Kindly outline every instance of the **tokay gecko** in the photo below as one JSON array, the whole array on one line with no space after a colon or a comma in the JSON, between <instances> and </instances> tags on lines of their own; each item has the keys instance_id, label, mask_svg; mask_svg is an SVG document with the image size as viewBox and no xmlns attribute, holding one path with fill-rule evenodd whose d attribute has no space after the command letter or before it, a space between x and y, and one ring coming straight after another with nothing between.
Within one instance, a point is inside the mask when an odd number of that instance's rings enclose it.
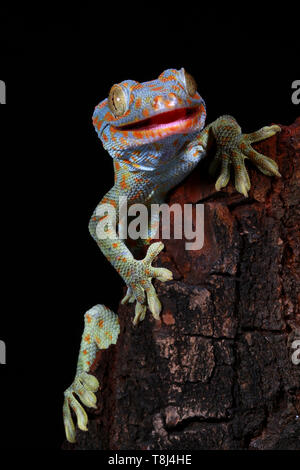
<instances>
[{"instance_id":1,"label":"tokay gecko","mask_svg":"<svg viewBox=\"0 0 300 470\"><path fill-rule=\"evenodd\" d=\"M186 177L205 156L213 141L216 145L216 151L209 168L210 173L218 176L215 187L218 191L229 183L231 166L234 172L235 189L246 197L250 187L250 182L244 161L249 158L263 174L280 176L277 164L271 159L253 150L251 144L269 137L280 131L280 126L273 125L249 134L242 134L240 126L232 116L224 115L205 127L206 109L204 101L198 92L194 78L183 69L167 69L156 79L145 83L129 80L113 85L107 98L96 106L93 116L93 124L104 147L113 159L115 179L114 185L98 204L90 220L89 230L102 252L121 276L128 288L122 303L135 303L134 325L144 319L147 306L156 320L159 316L162 308L151 279L164 282L172 279L172 273L168 269L153 267L152 263L164 247L162 242L150 243L157 229L158 220L149 225L147 237L137 239L133 247L120 236L109 207L113 208L120 224L119 197L126 196L128 206L138 203L150 208L152 204L161 204L169 191ZM88 417L79 400L88 407L96 408L96 392L99 387L98 380L89 372L98 350L108 348L110 344L116 344L120 328L117 315L102 305L96 305L85 313L85 321L75 378L72 384L64 393L63 417L67 439L74 443L76 432L71 413L71 408L76 415L78 427L82 430L87 430ZM137 249L144 245L149 245L145 259L136 259ZM98 237L97 226L104 223L107 237Z\"/></svg>"}]
</instances>

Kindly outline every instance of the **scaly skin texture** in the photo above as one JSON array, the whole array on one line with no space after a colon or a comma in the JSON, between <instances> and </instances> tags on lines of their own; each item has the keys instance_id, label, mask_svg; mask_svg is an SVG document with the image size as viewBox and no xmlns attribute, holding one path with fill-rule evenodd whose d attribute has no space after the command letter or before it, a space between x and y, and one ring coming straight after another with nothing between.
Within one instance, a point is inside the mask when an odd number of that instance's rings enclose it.
<instances>
[{"instance_id":1,"label":"scaly skin texture","mask_svg":"<svg viewBox=\"0 0 300 470\"><path fill-rule=\"evenodd\" d=\"M206 113L204 101L197 91L194 79L183 70L167 69L155 80L143 83L127 80L112 87L109 97L96 106L93 116L93 124L104 147L114 160L115 184L96 207L89 224L89 230L102 252L121 276L127 286L127 292L122 302L136 302L134 324L144 319L147 307L157 320L160 314L161 305L151 281L157 279L164 282L172 279L172 274L168 269L152 267L151 263L163 248L161 241L151 244L144 259L140 261L133 256L134 249L128 249L127 241L120 238L116 227L123 222L120 216L119 197L127 197L127 205L141 203L148 207L152 204L162 203L167 193L188 175L205 155L212 142L216 142L217 150L210 166L210 172L217 175L216 189L220 190L229 183L231 165L234 170L236 190L246 196L250 188L250 181L244 162L247 157L265 174L280 176L277 164L271 159L255 151L250 144L270 137L280 130L279 126L265 127L251 134L242 134L241 129L233 117L223 116L204 128ZM116 315L104 306L98 304L85 314L85 325L81 343L77 369L74 381L66 391L63 412L67 440L75 442L75 428L71 415L70 406L75 413L79 429L86 430L88 421L86 413L75 397L74 392L86 406L96 407L95 393L99 386L97 379L88 373L95 358L97 349L104 349L116 343L119 327ZM154 221L145 238L136 241L136 246L149 243L157 229L158 221ZM98 238L100 225L108 236ZM110 210L112 206L118 216L116 222Z\"/></svg>"}]
</instances>

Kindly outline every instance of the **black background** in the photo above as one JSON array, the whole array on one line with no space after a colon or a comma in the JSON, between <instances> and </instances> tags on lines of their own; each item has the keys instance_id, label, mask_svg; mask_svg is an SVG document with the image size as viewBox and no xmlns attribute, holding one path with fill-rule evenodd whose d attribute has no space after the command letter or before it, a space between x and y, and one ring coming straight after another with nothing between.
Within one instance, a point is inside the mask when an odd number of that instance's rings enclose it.
<instances>
[{"instance_id":1,"label":"black background","mask_svg":"<svg viewBox=\"0 0 300 470\"><path fill-rule=\"evenodd\" d=\"M14 11L0 7L0 79L7 83L7 105L0 107L2 218L2 294L0 338L7 344L7 365L0 365L0 447L58 449L64 439L61 411L64 390L73 380L83 323L83 312L98 302L116 309L121 293L121 282L88 233L87 225L92 212L103 195L113 184L112 161L101 146L92 125L91 118L95 105L107 96L111 85L125 79L133 79L141 82L154 79L165 69L183 67L195 77L199 91L207 103L208 123L222 114L232 114L247 133L272 123L291 124L299 114L299 107L291 103L291 83L299 77L300 49L296 10L263 11L258 6L233 8L203 7L202 3L170 3L166 10L147 3L131 4L123 8L117 5L105 10L101 6L67 10Z\"/></svg>"}]
</instances>

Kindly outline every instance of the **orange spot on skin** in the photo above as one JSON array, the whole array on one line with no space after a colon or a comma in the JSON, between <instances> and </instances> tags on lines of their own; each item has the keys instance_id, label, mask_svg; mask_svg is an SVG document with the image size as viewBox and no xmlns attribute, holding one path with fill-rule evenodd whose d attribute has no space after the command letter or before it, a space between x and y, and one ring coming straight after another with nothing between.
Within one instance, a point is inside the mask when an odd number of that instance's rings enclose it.
<instances>
[{"instance_id":1,"label":"orange spot on skin","mask_svg":"<svg viewBox=\"0 0 300 470\"><path fill-rule=\"evenodd\" d=\"M138 110L141 106L142 102L141 98L138 98L135 103L136 110L137 108Z\"/></svg>"},{"instance_id":2,"label":"orange spot on skin","mask_svg":"<svg viewBox=\"0 0 300 470\"><path fill-rule=\"evenodd\" d=\"M131 106L134 100L134 96L132 93L130 96L129 105Z\"/></svg>"},{"instance_id":3,"label":"orange spot on skin","mask_svg":"<svg viewBox=\"0 0 300 470\"><path fill-rule=\"evenodd\" d=\"M105 100L99 104L94 108L96 109L101 109L106 106L107 102L107 100Z\"/></svg>"},{"instance_id":4,"label":"orange spot on skin","mask_svg":"<svg viewBox=\"0 0 300 470\"><path fill-rule=\"evenodd\" d=\"M90 323L91 321L92 320L90 315L88 314L87 313L86 318L87 323Z\"/></svg>"},{"instance_id":5,"label":"orange spot on skin","mask_svg":"<svg viewBox=\"0 0 300 470\"><path fill-rule=\"evenodd\" d=\"M172 85L172 89L178 92L180 92L180 90L184 90L184 87L181 85Z\"/></svg>"},{"instance_id":6,"label":"orange spot on skin","mask_svg":"<svg viewBox=\"0 0 300 470\"><path fill-rule=\"evenodd\" d=\"M104 197L101 202L101 203L106 204L106 203L111 204L115 209L117 206L117 202L112 199L111 199Z\"/></svg>"},{"instance_id":7,"label":"orange spot on skin","mask_svg":"<svg viewBox=\"0 0 300 470\"><path fill-rule=\"evenodd\" d=\"M133 89L140 89L144 87L144 85L139 83L135 85L134 85Z\"/></svg>"},{"instance_id":8,"label":"orange spot on skin","mask_svg":"<svg viewBox=\"0 0 300 470\"><path fill-rule=\"evenodd\" d=\"M126 147L128 146L128 142L125 138L121 137L120 140L120 141L122 145L122 147ZM125 132L124 133L125 135Z\"/></svg>"},{"instance_id":9,"label":"orange spot on skin","mask_svg":"<svg viewBox=\"0 0 300 470\"><path fill-rule=\"evenodd\" d=\"M102 328L104 323L103 319L101 319L98 324L99 328Z\"/></svg>"},{"instance_id":10,"label":"orange spot on skin","mask_svg":"<svg viewBox=\"0 0 300 470\"><path fill-rule=\"evenodd\" d=\"M140 139L141 136L139 131L134 131L132 132L133 136L137 139Z\"/></svg>"},{"instance_id":11,"label":"orange spot on skin","mask_svg":"<svg viewBox=\"0 0 300 470\"><path fill-rule=\"evenodd\" d=\"M87 350L85 350L87 349L83 350L83 354L87 355L85 354L87 354Z\"/></svg>"},{"instance_id":12,"label":"orange spot on skin","mask_svg":"<svg viewBox=\"0 0 300 470\"><path fill-rule=\"evenodd\" d=\"M89 343L90 341L90 335L89 334L85 336L84 340Z\"/></svg>"},{"instance_id":13,"label":"orange spot on skin","mask_svg":"<svg viewBox=\"0 0 300 470\"><path fill-rule=\"evenodd\" d=\"M165 83L166 82L171 81L175 81L177 80L175 76L173 75L167 76L169 77L164 77L160 75L159 77L159 81L160 80Z\"/></svg>"},{"instance_id":14,"label":"orange spot on skin","mask_svg":"<svg viewBox=\"0 0 300 470\"><path fill-rule=\"evenodd\" d=\"M146 107L142 112L143 116L147 118L149 115L149 111Z\"/></svg>"},{"instance_id":15,"label":"orange spot on skin","mask_svg":"<svg viewBox=\"0 0 300 470\"><path fill-rule=\"evenodd\" d=\"M95 339L95 340L99 346L101 343L101 339L100 338L96 336Z\"/></svg>"},{"instance_id":16,"label":"orange spot on skin","mask_svg":"<svg viewBox=\"0 0 300 470\"><path fill-rule=\"evenodd\" d=\"M132 195L132 200L138 199L142 194L142 191L138 191L133 197Z\"/></svg>"},{"instance_id":17,"label":"orange spot on skin","mask_svg":"<svg viewBox=\"0 0 300 470\"><path fill-rule=\"evenodd\" d=\"M114 120L114 118L110 112L107 112L104 117L104 120L110 122Z\"/></svg>"},{"instance_id":18,"label":"orange spot on skin","mask_svg":"<svg viewBox=\"0 0 300 470\"><path fill-rule=\"evenodd\" d=\"M120 185L122 189L126 189L128 188L128 184L126 182L127 177L124 173L122 176L122 182L121 180Z\"/></svg>"},{"instance_id":19,"label":"orange spot on skin","mask_svg":"<svg viewBox=\"0 0 300 470\"><path fill-rule=\"evenodd\" d=\"M106 215L104 215L98 218L96 217L93 219L96 220L101 221L107 217L108 217L107 213Z\"/></svg>"}]
</instances>

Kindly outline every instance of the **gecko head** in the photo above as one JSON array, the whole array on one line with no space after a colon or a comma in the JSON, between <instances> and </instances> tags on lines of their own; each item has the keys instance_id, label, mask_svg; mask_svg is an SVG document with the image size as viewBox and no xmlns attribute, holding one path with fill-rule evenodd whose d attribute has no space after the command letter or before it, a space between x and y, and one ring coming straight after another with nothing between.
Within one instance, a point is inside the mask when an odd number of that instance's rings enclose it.
<instances>
[{"instance_id":1,"label":"gecko head","mask_svg":"<svg viewBox=\"0 0 300 470\"><path fill-rule=\"evenodd\" d=\"M197 91L197 86L193 77L182 68L180 70L170 69L163 72L157 79L142 83L130 80L126 80L118 84L113 85L107 98L96 107L93 116L93 124L104 146L113 156L125 150L159 142L162 145L183 145L184 137L199 131L204 127L206 114L204 101Z\"/></svg>"}]
</instances>

